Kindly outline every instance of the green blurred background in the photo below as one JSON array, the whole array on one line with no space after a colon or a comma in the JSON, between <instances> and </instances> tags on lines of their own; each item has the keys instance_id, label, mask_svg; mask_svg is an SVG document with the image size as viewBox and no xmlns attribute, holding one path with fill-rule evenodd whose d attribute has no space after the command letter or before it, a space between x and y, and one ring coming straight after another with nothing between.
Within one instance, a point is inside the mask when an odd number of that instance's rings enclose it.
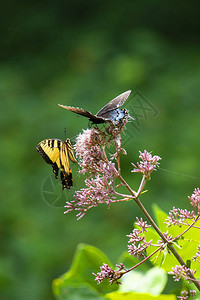
<instances>
[{"instance_id":1,"label":"green blurred background","mask_svg":"<svg viewBox=\"0 0 200 300\"><path fill-rule=\"evenodd\" d=\"M199 107L200 92L199 83L200 74L199 35L199 5L197 1L78 1L10 1L1 2L0 20L1 24L0 70L1 128L1 165L0 172L1 210L1 230L0 283L1 299L30 300L39 300L54 299L51 290L52 280L66 271L70 266L74 251L79 242L88 243L101 248L114 263L122 251L126 250L127 239L126 234L130 233L135 216L143 216L133 203L112 205L109 211L105 205L92 210L82 219L77 222L74 214L63 215L65 201L72 198L74 190L83 187L83 181L78 174L77 166L72 165L75 186L70 192L66 191L62 194L60 184L57 189L59 202L54 203L43 191L48 188L48 180L53 179L51 167L46 165L35 149L37 143L46 138L58 138L65 139L65 133L73 141L82 128L87 129L88 121L58 107L57 103L82 107L95 113L112 98L129 89L141 93L158 112L155 116L150 111L148 117L141 116L135 130L132 124L127 124L127 135L122 138L126 140L127 156L122 157L123 174L131 186L137 188L140 176L130 172L132 168L130 162L138 161L138 151L146 149L162 157L161 167L153 176L147 187L149 191L141 199L151 212L151 205L156 202L166 212L173 207L189 208L187 196L199 185ZM127 103L133 107L135 103L133 98ZM128 138L130 132L135 134Z\"/></svg>"}]
</instances>

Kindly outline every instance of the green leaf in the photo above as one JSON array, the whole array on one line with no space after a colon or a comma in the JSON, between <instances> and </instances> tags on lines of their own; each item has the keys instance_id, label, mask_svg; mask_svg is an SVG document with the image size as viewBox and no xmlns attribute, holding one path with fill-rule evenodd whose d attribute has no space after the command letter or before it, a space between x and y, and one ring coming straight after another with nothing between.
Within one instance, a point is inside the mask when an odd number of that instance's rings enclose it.
<instances>
[{"instance_id":1,"label":"green leaf","mask_svg":"<svg viewBox=\"0 0 200 300\"><path fill-rule=\"evenodd\" d=\"M164 300L176 300L176 296L174 295L163 295L155 296L144 293L143 294L139 293L135 293L131 292L127 293L113 292L111 293L106 295L106 299L113 300L139 300L137 299L144 300Z\"/></svg>"},{"instance_id":2,"label":"green leaf","mask_svg":"<svg viewBox=\"0 0 200 300\"><path fill-rule=\"evenodd\" d=\"M157 224L162 231L166 229L166 225L164 223L168 216L158 205L154 204L152 206L153 210L156 220Z\"/></svg>"},{"instance_id":3,"label":"green leaf","mask_svg":"<svg viewBox=\"0 0 200 300\"><path fill-rule=\"evenodd\" d=\"M56 299L61 300L101 300L106 299L98 293L98 292L91 288L92 287L88 285L77 281L75 284L73 281L65 283L65 286L61 286L64 284L62 282L58 283L60 282L57 281L54 286L54 289L58 288L57 289L57 291L54 291L54 293L56 297ZM58 286L56 287L55 285L57 284ZM60 283L60 287L59 286Z\"/></svg>"},{"instance_id":4,"label":"green leaf","mask_svg":"<svg viewBox=\"0 0 200 300\"><path fill-rule=\"evenodd\" d=\"M98 285L92 272L96 273L100 271L100 266L105 263L112 267L112 265L106 256L98 249L90 245L80 244L77 248L76 252L73 259L72 265L69 271L64 274L59 278L53 281L53 291L57 298L62 300L67 299L73 300L84 299L102 299L102 293L110 292L117 289L117 285L111 285L105 281L102 284Z\"/></svg>"},{"instance_id":5,"label":"green leaf","mask_svg":"<svg viewBox=\"0 0 200 300\"><path fill-rule=\"evenodd\" d=\"M167 276L166 272L162 269L157 267L155 267L144 273L145 272L137 271L139 270L134 270L128 273L122 277L122 283L118 289L122 292L133 292L147 293L153 295L159 295L164 289L166 285L167 281Z\"/></svg>"}]
</instances>

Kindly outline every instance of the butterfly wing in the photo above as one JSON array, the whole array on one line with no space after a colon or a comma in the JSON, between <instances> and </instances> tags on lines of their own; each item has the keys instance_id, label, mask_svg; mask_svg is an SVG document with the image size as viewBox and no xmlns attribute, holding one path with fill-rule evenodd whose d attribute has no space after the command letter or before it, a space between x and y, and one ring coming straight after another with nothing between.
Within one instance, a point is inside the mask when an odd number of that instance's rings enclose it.
<instances>
[{"instance_id":1,"label":"butterfly wing","mask_svg":"<svg viewBox=\"0 0 200 300\"><path fill-rule=\"evenodd\" d=\"M55 174L56 178L58 178L58 172L60 167L60 174L63 190L64 188L69 189L73 184L73 182L71 169L69 161L69 156L72 162L78 163L77 162L74 156L71 144L69 139L65 142L61 140L57 139L47 139L42 141L37 145L36 149L47 163L52 165L54 174Z\"/></svg>"},{"instance_id":2,"label":"butterfly wing","mask_svg":"<svg viewBox=\"0 0 200 300\"><path fill-rule=\"evenodd\" d=\"M108 113L122 106L126 100L129 96L131 92L131 90L129 90L121 94L112 100L107 104L100 110L97 112L96 116L104 118L109 119L109 115ZM107 117L106 115L107 113Z\"/></svg>"},{"instance_id":3,"label":"butterfly wing","mask_svg":"<svg viewBox=\"0 0 200 300\"><path fill-rule=\"evenodd\" d=\"M58 178L58 171L60 167L60 158L59 160L60 152L60 146L63 141L55 139L45 139L38 144L36 148L39 153L47 163L52 165L53 171L55 175L56 178Z\"/></svg>"},{"instance_id":4,"label":"butterfly wing","mask_svg":"<svg viewBox=\"0 0 200 300\"><path fill-rule=\"evenodd\" d=\"M131 91L130 90L123 93L112 100L107 104L100 110L98 111L96 115L94 115L91 113L81 108L69 106L67 106L59 104L58 105L63 108L88 118L92 123L97 124L108 122L114 122L115 124L115 118L112 112L120 107L121 107L128 97L130 95Z\"/></svg>"},{"instance_id":5,"label":"butterfly wing","mask_svg":"<svg viewBox=\"0 0 200 300\"><path fill-rule=\"evenodd\" d=\"M65 188L68 189L73 185L72 173L69 161L68 150L67 144L64 141L60 150L60 176L63 189Z\"/></svg>"},{"instance_id":6,"label":"butterfly wing","mask_svg":"<svg viewBox=\"0 0 200 300\"><path fill-rule=\"evenodd\" d=\"M68 154L71 161L75 163L77 163L77 161L74 155L73 150L71 143L69 139L67 139L65 143L66 143L67 147Z\"/></svg>"},{"instance_id":7,"label":"butterfly wing","mask_svg":"<svg viewBox=\"0 0 200 300\"><path fill-rule=\"evenodd\" d=\"M88 118L91 121L96 124L100 123L104 123L106 121L103 118L99 117L98 117L87 111L81 108L77 107L67 106L59 104L57 104L61 107L68 110L80 115L81 115Z\"/></svg>"}]
</instances>

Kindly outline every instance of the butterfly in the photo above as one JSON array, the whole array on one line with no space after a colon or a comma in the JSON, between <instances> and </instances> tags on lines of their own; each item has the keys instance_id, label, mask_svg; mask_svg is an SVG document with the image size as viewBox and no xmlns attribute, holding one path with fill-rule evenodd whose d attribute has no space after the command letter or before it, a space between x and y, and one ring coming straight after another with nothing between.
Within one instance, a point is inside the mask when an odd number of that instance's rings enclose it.
<instances>
[{"instance_id":1,"label":"butterfly","mask_svg":"<svg viewBox=\"0 0 200 300\"><path fill-rule=\"evenodd\" d=\"M110 122L115 125L119 125L120 124L130 116L127 110L126 109L122 109L120 108L124 103L129 96L131 92L131 90L129 90L121 94L112 100L101 109L94 115L90 112L78 107L67 106L59 104L58 103L59 106L75 113L83 116L89 118L90 121L94 124L98 124L108 122Z\"/></svg>"},{"instance_id":2,"label":"butterfly","mask_svg":"<svg viewBox=\"0 0 200 300\"><path fill-rule=\"evenodd\" d=\"M36 149L42 157L47 163L52 165L54 174L57 179L58 177L58 172L60 168L60 176L63 190L64 189L70 189L71 186L73 186L73 182L72 173L69 161L69 158L72 162L77 163L77 161L75 158L70 140L68 139L64 141L57 139L46 139L42 141L37 145Z\"/></svg>"}]
</instances>

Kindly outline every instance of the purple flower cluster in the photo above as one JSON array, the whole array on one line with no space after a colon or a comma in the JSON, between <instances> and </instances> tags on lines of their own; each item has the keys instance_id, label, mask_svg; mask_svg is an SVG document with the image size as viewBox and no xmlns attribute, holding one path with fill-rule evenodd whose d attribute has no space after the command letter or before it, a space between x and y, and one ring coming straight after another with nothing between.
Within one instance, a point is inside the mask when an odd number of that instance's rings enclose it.
<instances>
[{"instance_id":1,"label":"purple flower cluster","mask_svg":"<svg viewBox=\"0 0 200 300\"><path fill-rule=\"evenodd\" d=\"M198 217L200 217L200 189L198 188L196 188L191 196L188 196L191 205L193 209L192 211L189 211L185 209L181 209L173 207L173 208L174 209L170 210L169 215L166 220L165 225L166 223L168 227L171 226L175 226L175 225L180 227L183 225L191 226L190 225L189 220L194 222L197 221L195 214L195 209L197 209Z\"/></svg>"},{"instance_id":2,"label":"purple flower cluster","mask_svg":"<svg viewBox=\"0 0 200 300\"><path fill-rule=\"evenodd\" d=\"M185 300L189 299L190 295L192 297L190 299L192 300L194 295L195 297L196 295L196 291L194 290L190 290L190 293L185 291L184 291L180 294L182 294L182 296L178 296L176 297L180 300Z\"/></svg>"},{"instance_id":3,"label":"purple flower cluster","mask_svg":"<svg viewBox=\"0 0 200 300\"><path fill-rule=\"evenodd\" d=\"M132 171L133 172L140 172L144 175L145 175L148 180L150 179L150 176L153 171L156 170L156 167L159 166L159 160L161 160L162 159L158 156L157 155L153 156L148 152L145 149L144 152L139 151L140 155L139 157L141 160L138 164L137 162L137 167L136 165L132 163L132 164L134 168Z\"/></svg>"},{"instance_id":4,"label":"purple flower cluster","mask_svg":"<svg viewBox=\"0 0 200 300\"><path fill-rule=\"evenodd\" d=\"M165 234L164 232L162 233L165 238L168 242L172 242L173 240L173 239L172 235L168 233L168 230ZM167 243L161 238L161 240L158 240L158 245L159 243L162 247L163 246Z\"/></svg>"},{"instance_id":5,"label":"purple flower cluster","mask_svg":"<svg viewBox=\"0 0 200 300\"><path fill-rule=\"evenodd\" d=\"M71 202L67 202L65 207L69 209L65 213L72 211L74 209L79 212L77 215L78 219L82 218L89 209L96 206L101 203L106 203L108 206L115 198L115 192L113 183L115 178L118 175L116 174L114 164L110 163L102 164L102 169L98 168L98 173L93 176L95 177L90 177L85 180L86 188L83 188L75 193L74 198L77 200L72 200ZM101 170L101 175L100 173Z\"/></svg>"},{"instance_id":6,"label":"purple flower cluster","mask_svg":"<svg viewBox=\"0 0 200 300\"><path fill-rule=\"evenodd\" d=\"M192 259L195 263L195 261L200 263L200 245L198 245L196 255L192 257Z\"/></svg>"},{"instance_id":7,"label":"purple flower cluster","mask_svg":"<svg viewBox=\"0 0 200 300\"><path fill-rule=\"evenodd\" d=\"M126 185L129 191L131 190L125 182L120 173L120 167L119 154L121 153L126 154L125 150L121 147L121 138L120 134L126 122L121 126L116 127L111 124L102 131L96 127L91 129L83 130L83 132L78 135L75 146L76 154L80 168L80 173L88 173L89 175L85 181L86 187L76 192L72 201L66 203L66 213L70 212L74 210L78 211L77 217L78 219L82 218L89 209L103 203L107 204L108 206L113 202L126 201L134 197L133 196L118 193L115 189L121 185ZM140 152L140 158L143 162L138 163L138 169L134 169L133 172L143 172L146 178L150 180L150 175L159 163L158 162L161 158L157 156L153 156L145 150L144 153ZM104 148L113 141L116 148L116 153L112 155L109 161ZM115 186L115 180L118 176L122 183ZM115 163L111 162L114 158L117 163L118 169L116 169ZM143 179L143 184L139 187L141 192L145 183ZM116 199L116 196L121 196L121 199Z\"/></svg>"},{"instance_id":8,"label":"purple flower cluster","mask_svg":"<svg viewBox=\"0 0 200 300\"><path fill-rule=\"evenodd\" d=\"M109 283L112 284L115 282L116 284L120 284L119 280L123 274L122 270L123 271L127 271L126 270L123 264L121 263L118 265L115 266L119 269L118 270L114 270L106 264L104 263L102 267L100 267L101 272L96 273L98 274L93 273L93 274L96 278L94 279L99 282L97 283L100 284L104 279L108 279Z\"/></svg>"},{"instance_id":9,"label":"purple flower cluster","mask_svg":"<svg viewBox=\"0 0 200 300\"><path fill-rule=\"evenodd\" d=\"M139 258L142 256L145 257L145 255L144 253L149 246L151 246L151 244L152 240L151 240L148 242L146 241L145 236L145 232L147 232L147 228L151 227L151 226L146 224L148 223L141 218L140 220L137 218L136 217L137 221L136 225L137 225L142 229L134 229L133 232L126 236L130 238L128 242L129 243L132 245L128 245L128 251L130 255L133 255Z\"/></svg>"},{"instance_id":10,"label":"purple flower cluster","mask_svg":"<svg viewBox=\"0 0 200 300\"><path fill-rule=\"evenodd\" d=\"M200 214L200 189L198 188L196 188L191 196L188 196L189 200L190 198L190 203L193 208L194 211L196 207L197 208L198 214L199 216Z\"/></svg>"},{"instance_id":11,"label":"purple flower cluster","mask_svg":"<svg viewBox=\"0 0 200 300\"><path fill-rule=\"evenodd\" d=\"M194 211L188 211L185 209L181 209L173 207L173 208L174 209L170 210L169 215L166 220L165 225L166 223L168 227L177 225L175 226L181 227L183 225L189 225L188 221L186 220L193 220L195 219L195 215Z\"/></svg>"},{"instance_id":12,"label":"purple flower cluster","mask_svg":"<svg viewBox=\"0 0 200 300\"><path fill-rule=\"evenodd\" d=\"M191 281L191 279L188 274L189 271L193 276L196 272L196 270L194 270L194 271L189 268L187 268L187 267L183 265L178 265L180 266L176 266L172 268L172 272L171 270L168 274L173 275L174 281L178 281L182 278L185 278L183 279Z\"/></svg>"},{"instance_id":13,"label":"purple flower cluster","mask_svg":"<svg viewBox=\"0 0 200 300\"><path fill-rule=\"evenodd\" d=\"M76 152L77 157L79 157L79 164L81 168L80 173L90 173L89 177L85 181L86 187L76 192L74 196L75 200L66 203L67 212L66 210L65 214L73 210L79 211L77 215L78 219L82 218L89 209L96 206L101 203L105 203L108 205L116 199L115 194L115 189L114 182L118 174L114 164L107 159L104 148L106 141L106 137L105 133L99 130L95 129L87 129L81 134L77 137L77 141L75 146Z\"/></svg>"},{"instance_id":14,"label":"purple flower cluster","mask_svg":"<svg viewBox=\"0 0 200 300\"><path fill-rule=\"evenodd\" d=\"M76 155L79 159L79 165L81 168L80 173L85 173L89 172L92 173L96 173L96 168L98 167L99 163L106 160L105 154L101 146L104 144L105 140L105 134L104 136L102 131L100 135L100 132L96 129L88 129L82 131L84 132L79 134L76 140L75 151L76 149Z\"/></svg>"}]
</instances>

